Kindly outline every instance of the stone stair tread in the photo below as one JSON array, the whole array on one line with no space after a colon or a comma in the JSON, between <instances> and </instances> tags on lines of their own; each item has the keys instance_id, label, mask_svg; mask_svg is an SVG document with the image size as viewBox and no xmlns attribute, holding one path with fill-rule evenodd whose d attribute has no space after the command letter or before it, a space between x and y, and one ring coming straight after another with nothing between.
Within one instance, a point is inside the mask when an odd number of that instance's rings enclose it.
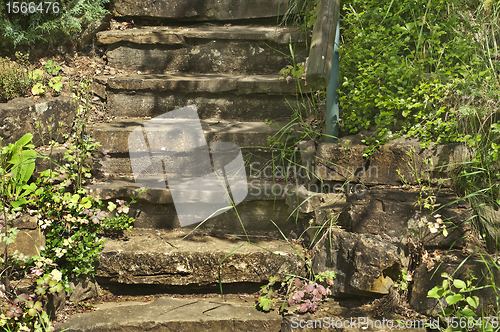
<instances>
[{"instance_id":1,"label":"stone stair tread","mask_svg":"<svg viewBox=\"0 0 500 332\"><path fill-rule=\"evenodd\" d=\"M103 45L108 45L121 42L129 42L139 44L183 45L188 38L193 39L213 39L236 40L245 40L264 41L282 44L286 44L306 41L306 34L297 28L293 28L270 26L224 26L202 25L201 26L187 27L183 26L175 27L145 27L122 30L114 30L99 32L97 35L97 43Z\"/></svg>"},{"instance_id":2,"label":"stone stair tread","mask_svg":"<svg viewBox=\"0 0 500 332\"><path fill-rule=\"evenodd\" d=\"M300 91L307 93L309 88L305 84L305 80L300 80L301 88L292 80L280 79L280 75L194 74L173 73L169 74L142 74L110 77L106 76L96 77L96 85L104 85L106 91L108 112L111 116L120 117L154 117L162 114L169 110L173 110L193 104L197 106L199 117L205 119L252 121L262 121L269 119L276 121L290 121L294 109L301 109L297 96Z\"/></svg>"},{"instance_id":3,"label":"stone stair tread","mask_svg":"<svg viewBox=\"0 0 500 332\"><path fill-rule=\"evenodd\" d=\"M184 93L198 93L202 92L215 93L229 92L236 94L297 94L297 86L295 81L282 79L277 75L265 74L267 75L243 75L221 74L199 74L172 73L168 74L140 74L125 76L99 76L95 78L96 82L106 85L109 89L118 90L137 90L160 91L181 91ZM301 81L301 86L302 92L307 93L309 89L305 85L305 81Z\"/></svg>"},{"instance_id":4,"label":"stone stair tread","mask_svg":"<svg viewBox=\"0 0 500 332\"><path fill-rule=\"evenodd\" d=\"M111 332L128 330L141 331L152 330L160 332L221 331L280 331L282 317L276 312L263 313L253 308L253 301L246 302L242 299L201 298L176 298L162 297L148 303L135 301L131 302L106 303L97 306L97 311L72 316L69 320L64 323L56 325L56 331L67 329L74 331L106 331Z\"/></svg>"},{"instance_id":5,"label":"stone stair tread","mask_svg":"<svg viewBox=\"0 0 500 332\"><path fill-rule=\"evenodd\" d=\"M132 175L125 176L113 177L106 180L106 182L85 186L91 196L98 200L108 200L126 198L132 195L137 196L142 187L136 183ZM275 183L261 178L257 178L249 181L248 186L249 193L244 201L263 200L279 200L284 199L284 193L277 195L273 193L272 189ZM152 204L173 204L172 196L167 183L167 189L147 189L141 196L141 200L145 201ZM210 192L206 192L205 200L210 203Z\"/></svg>"},{"instance_id":6,"label":"stone stair tread","mask_svg":"<svg viewBox=\"0 0 500 332\"><path fill-rule=\"evenodd\" d=\"M265 282L273 275L285 273L291 273L301 275L305 274L304 261L296 254L302 250L299 244L293 244L294 248L287 241L268 238L250 238L252 244L241 239L246 237L241 234L238 238L231 235L208 236L198 230L194 231L190 234L190 229L183 228L168 232L155 230L146 231L133 229L126 233L128 240L116 239L107 239L99 256L99 265L96 271L96 276L102 284L177 286L217 286L220 280L221 284L244 283L260 284Z\"/></svg>"},{"instance_id":7,"label":"stone stair tread","mask_svg":"<svg viewBox=\"0 0 500 332\"><path fill-rule=\"evenodd\" d=\"M269 145L267 138L276 134L279 130L277 126L272 126L263 122L245 122L233 120L200 120L207 142L220 141L231 142L238 145L242 148L248 147L267 148ZM96 123L90 128L89 133L102 144L102 148L109 150L109 153L124 153L128 152L128 138L130 134L134 129L150 120L150 116L145 118L120 118L108 123Z\"/></svg>"}]
</instances>

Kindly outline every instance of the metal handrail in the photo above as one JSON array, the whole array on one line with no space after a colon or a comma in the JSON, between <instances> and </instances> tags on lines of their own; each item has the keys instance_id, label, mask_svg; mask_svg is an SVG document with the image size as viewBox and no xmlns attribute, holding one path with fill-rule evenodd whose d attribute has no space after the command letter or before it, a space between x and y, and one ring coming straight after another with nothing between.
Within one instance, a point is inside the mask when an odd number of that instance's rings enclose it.
<instances>
[{"instance_id":1,"label":"metal handrail","mask_svg":"<svg viewBox=\"0 0 500 332\"><path fill-rule=\"evenodd\" d=\"M339 22L340 0L320 0L317 6L316 13L316 21L313 29L313 33L309 55L308 65L306 73L306 82L312 90L319 90L327 88L326 132L326 142L337 142L338 134L338 124L339 116L338 95L337 91L339 83L339 56L338 52L339 38Z\"/></svg>"}]
</instances>

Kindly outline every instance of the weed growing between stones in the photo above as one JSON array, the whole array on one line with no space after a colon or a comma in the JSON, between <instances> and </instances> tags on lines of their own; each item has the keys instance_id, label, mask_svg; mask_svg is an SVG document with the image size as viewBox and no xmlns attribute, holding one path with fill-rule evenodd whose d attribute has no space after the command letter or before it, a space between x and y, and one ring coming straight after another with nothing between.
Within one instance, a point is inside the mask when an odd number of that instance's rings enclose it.
<instances>
[{"instance_id":1,"label":"weed growing between stones","mask_svg":"<svg viewBox=\"0 0 500 332\"><path fill-rule=\"evenodd\" d=\"M76 102L77 115L73 127L74 131L72 135L67 136L64 145L67 149L60 163L36 152L32 143L33 134L26 134L16 142L0 149L0 221L1 231L0 240L6 249L0 263L2 282L0 289L0 325L7 331L52 331L49 316L55 315L54 309L46 306L50 299L64 291L70 291L68 282L79 277L90 278L94 276L98 255L102 250L105 235L131 228L134 219L128 216L129 207L142 192L136 196L132 196L130 201L118 200L111 202L106 206L89 195L84 187L91 176L90 172L94 161L103 155L97 152L101 145L85 133L89 109L89 84L82 83L76 96L83 104ZM31 257L26 256L10 249L16 240L18 230L11 225L25 219L36 221L39 233L45 234L45 245L37 250L38 254ZM35 158L49 159L54 166L35 175ZM19 292L16 288L23 278L35 283ZM51 149L59 144L52 139L49 143Z\"/></svg>"},{"instance_id":2,"label":"weed growing between stones","mask_svg":"<svg viewBox=\"0 0 500 332\"><path fill-rule=\"evenodd\" d=\"M414 205L418 209L415 214L408 222L408 226L404 233L405 237L402 242L408 245L416 251L416 260L420 262L428 236L441 232L446 238L450 228L457 228L448 220L443 221L441 215L436 212L445 207L435 203L439 194L441 186L445 179L439 179L438 187L433 187L430 175L434 168L432 159L425 159L424 164L429 168L424 170L418 170L416 165L411 162L416 153L413 147L407 154L409 158L407 163L412 179L405 179L398 168L397 172L406 187L411 188L412 186L411 180L413 180L418 189L417 200Z\"/></svg>"},{"instance_id":3,"label":"weed growing between stones","mask_svg":"<svg viewBox=\"0 0 500 332\"><path fill-rule=\"evenodd\" d=\"M428 292L428 297L439 299L444 298L448 307L443 307L440 301L441 308L440 317L442 321L447 328L442 327L441 331L447 331L451 326L451 331L469 331L478 326L482 331L494 331L492 323L498 327L498 317L494 317L492 321L487 321L484 317L479 319L474 311L479 305L479 298L470 294L477 288L473 285L473 281L477 279L471 273L465 281L451 277L446 272L441 275L444 279L441 286L436 286Z\"/></svg>"}]
</instances>

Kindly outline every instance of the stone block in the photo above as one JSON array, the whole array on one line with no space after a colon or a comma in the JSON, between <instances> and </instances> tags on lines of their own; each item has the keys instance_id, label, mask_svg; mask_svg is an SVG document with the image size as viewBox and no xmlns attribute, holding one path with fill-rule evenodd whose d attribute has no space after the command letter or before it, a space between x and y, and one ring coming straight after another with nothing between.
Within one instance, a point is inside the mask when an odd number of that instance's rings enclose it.
<instances>
[{"instance_id":1,"label":"stone block","mask_svg":"<svg viewBox=\"0 0 500 332\"><path fill-rule=\"evenodd\" d=\"M96 274L101 284L184 286L216 286L219 281L219 264L220 266L220 279L223 284L238 283L264 283L270 276L286 273L295 273L302 276L305 272L303 261L286 241L259 241L255 242L261 247L251 245L242 241L225 237L212 237L192 234L185 239L181 239L189 233L185 231L177 231L160 234L156 232L152 234L141 233L142 237L136 232L126 241L108 239L105 244L103 252L99 255L99 264ZM245 244L235 251L241 244Z\"/></svg>"},{"instance_id":2,"label":"stone block","mask_svg":"<svg viewBox=\"0 0 500 332\"><path fill-rule=\"evenodd\" d=\"M96 281L90 279L86 279L81 277L75 280L69 282L69 287L71 291L68 295L68 300L72 302L77 303L94 297L99 295L99 286Z\"/></svg>"},{"instance_id":3,"label":"stone block","mask_svg":"<svg viewBox=\"0 0 500 332\"><path fill-rule=\"evenodd\" d=\"M36 216L23 215L9 222L9 227L15 227L19 229L15 242L8 246L8 253L12 255L16 250L25 255L32 256L38 256L40 249L40 247L45 245L45 235L38 229L37 225ZM0 242L0 252L4 252L5 248L5 242ZM4 232L3 226L0 231Z\"/></svg>"},{"instance_id":4,"label":"stone block","mask_svg":"<svg viewBox=\"0 0 500 332\"><path fill-rule=\"evenodd\" d=\"M39 98L35 101L31 98L17 98L4 104L0 104L0 118L2 121L0 124L0 135L3 139L2 144L4 146L13 143L27 133L33 133L33 143L37 146L47 144L52 139L62 142L62 134L70 134L73 121L76 113L70 97ZM39 122L41 126L40 130L37 129L36 122ZM48 126L50 125L52 134L49 134ZM63 124L59 131L59 123Z\"/></svg>"},{"instance_id":5,"label":"stone block","mask_svg":"<svg viewBox=\"0 0 500 332\"><path fill-rule=\"evenodd\" d=\"M172 72L197 73L256 74L276 74L289 64L289 42L293 44L295 61L299 63L305 61L308 53L305 43L306 37L300 37L301 31L291 31L284 28L268 27L249 27L245 26L223 27L202 26L193 28L153 28L103 32L99 34L98 42L109 45L106 54L110 66L116 69L121 69L128 73L157 74Z\"/></svg>"},{"instance_id":6,"label":"stone block","mask_svg":"<svg viewBox=\"0 0 500 332\"><path fill-rule=\"evenodd\" d=\"M316 167L315 172L318 177L324 180L359 182L366 185L400 185L406 182L411 184L416 183L417 179L424 180L428 178L436 180L441 179L448 186L450 181L443 180L449 177L448 172L458 163L465 161L466 154L465 147L457 144L439 145L434 145L426 149L421 148L418 141L400 138L389 142L381 146L367 159L363 157L367 146L363 144L346 144L346 139L341 143L324 143L318 146L316 157ZM354 137L352 141L357 142Z\"/></svg>"},{"instance_id":7,"label":"stone block","mask_svg":"<svg viewBox=\"0 0 500 332\"><path fill-rule=\"evenodd\" d=\"M430 215L430 211L425 209L420 214L419 209L415 204L419 196L418 191L404 189L376 188L367 189L363 195L348 195L347 200L349 212L343 218L339 219L339 224L350 231L365 234L382 235L392 238L399 239L408 232L412 222L411 219L415 220L425 217L429 221L435 222L436 218ZM452 203L460 198L448 190L442 190L437 196L436 204L440 204L432 215L439 214L444 222L449 234L445 237L442 232L430 233L428 227L411 228L419 232L424 241L424 245L430 247L450 248L452 245L456 248L468 247L473 233L470 221L472 214L468 202L464 200Z\"/></svg>"},{"instance_id":8,"label":"stone block","mask_svg":"<svg viewBox=\"0 0 500 332\"><path fill-rule=\"evenodd\" d=\"M394 243L386 240L379 236L350 233L332 226L331 232L327 232L315 247L313 255L313 268L315 272L334 271L337 275L332 291L334 296L342 294L372 296L389 293L389 289L398 278L401 270L408 268L409 258L406 248L399 243Z\"/></svg>"},{"instance_id":9,"label":"stone block","mask_svg":"<svg viewBox=\"0 0 500 332\"><path fill-rule=\"evenodd\" d=\"M184 332L203 331L232 332L267 331L279 331L282 317L276 312L267 313L258 311L252 307L253 303L242 300L234 299L202 298L201 296L196 298L174 298L162 297L150 302L142 302L134 301L115 303L105 303L98 306L98 310L73 316L67 321L63 323L56 323L55 328L56 332L71 331L108 332L139 331Z\"/></svg>"},{"instance_id":10,"label":"stone block","mask_svg":"<svg viewBox=\"0 0 500 332\"><path fill-rule=\"evenodd\" d=\"M477 218L481 221L477 224L481 227L481 233L484 237L487 247L490 252L497 252L500 248L500 210L496 210L492 207L488 206L481 206L477 208Z\"/></svg>"},{"instance_id":11,"label":"stone block","mask_svg":"<svg viewBox=\"0 0 500 332\"><path fill-rule=\"evenodd\" d=\"M436 286L441 286L444 278L440 275L445 272L454 278L466 281L469 273L472 273L477 280L473 280L472 285L478 287L487 286L485 288L475 291L471 294L479 297L479 306L477 312L480 316L481 310L484 310L485 317L494 315L493 307L497 302L496 293L490 285L493 281L497 286L500 281L500 270L493 265L489 258L485 257L487 264L478 256L466 258L470 255L459 252L453 251L448 254L442 253L442 257L429 266L425 262L418 266L413 276L414 281L411 294L410 305L417 311L423 314L431 316L437 316L447 305L444 299L427 298L427 295L429 290ZM464 296L469 294L463 293Z\"/></svg>"},{"instance_id":12,"label":"stone block","mask_svg":"<svg viewBox=\"0 0 500 332\"><path fill-rule=\"evenodd\" d=\"M246 0L165 0L160 2L151 0L141 2L137 2L132 0L115 0L111 2L111 11L114 16L139 16L159 18L196 21L219 20L236 20L258 18L269 18L284 14L288 6L288 1L278 0L254 0L250 1Z\"/></svg>"},{"instance_id":13,"label":"stone block","mask_svg":"<svg viewBox=\"0 0 500 332\"><path fill-rule=\"evenodd\" d=\"M219 120L238 119L241 121L261 121L268 118L275 121L289 121L291 114L290 105L295 108L295 97L291 96L288 99L289 104L283 96L277 96L259 95L259 99L254 95L238 95L218 93L213 95L207 94L196 95L177 92L145 92L134 91L133 95L123 91L113 91L108 93L108 101L109 113L114 116L120 117L127 116L131 117L146 116L154 117L172 110L180 108L186 105L196 104L201 119L210 119Z\"/></svg>"}]
</instances>

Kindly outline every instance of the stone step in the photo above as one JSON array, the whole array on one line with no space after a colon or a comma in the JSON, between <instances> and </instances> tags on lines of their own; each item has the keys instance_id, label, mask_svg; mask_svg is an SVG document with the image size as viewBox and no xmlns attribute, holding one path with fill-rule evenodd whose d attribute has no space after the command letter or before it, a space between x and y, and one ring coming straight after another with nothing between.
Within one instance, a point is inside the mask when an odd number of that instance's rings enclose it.
<instances>
[{"instance_id":1,"label":"stone step","mask_svg":"<svg viewBox=\"0 0 500 332\"><path fill-rule=\"evenodd\" d=\"M185 287L195 287L219 289L219 282L223 285L241 284L247 286L254 285L256 290L272 276L289 273L299 275L305 275L304 260L296 253L302 253L302 247L298 244L291 244L283 239L277 240L271 237L249 238L250 242L229 235L223 236L208 236L198 230L190 233L186 230L176 230L168 232L155 230L134 229L126 232L127 240L115 239L107 239L104 245L103 252L99 254L99 265L96 271L96 279L103 288L110 287L127 286L126 292L131 292L135 286L153 286L157 288L168 287L179 290Z\"/></svg>"},{"instance_id":2,"label":"stone step","mask_svg":"<svg viewBox=\"0 0 500 332\"><path fill-rule=\"evenodd\" d=\"M242 122L235 120L201 120L201 125L205 138L207 142L230 142L235 144L244 149L252 148L257 149L265 149L270 147L267 138L276 134L279 130L278 126L266 124L265 122ZM129 149L129 137L133 130L151 120L150 118L120 118L108 123L95 123L89 130L90 135L102 144L102 148L108 150L110 154L128 153ZM171 146L182 144L183 137L179 135L176 139L172 138L167 144ZM164 131L160 124L157 128L151 130Z\"/></svg>"},{"instance_id":3,"label":"stone step","mask_svg":"<svg viewBox=\"0 0 500 332\"><path fill-rule=\"evenodd\" d=\"M295 221L285 200L286 183L277 184L257 178L247 180L248 193L244 200L234 208L228 210L207 220L201 224L197 223L186 227L191 230L198 225L203 231L219 234L236 234L243 235L246 233L256 235L269 234L280 235L276 225L286 234L293 232L300 232L300 227ZM172 229L181 227L181 226L170 188L165 189L147 189L130 209L130 215L135 217L134 226L139 228ZM126 199L130 200L130 196L137 196L142 188L133 179L125 178L114 178L108 180L104 183L87 186L88 191L96 200L107 201L113 201L117 199ZM210 209L219 204L220 193L209 190L197 189L191 192L185 190L182 194L192 200L193 209L192 214L196 213L202 206ZM229 207L231 203L223 205ZM199 222L204 220L200 217Z\"/></svg>"},{"instance_id":4,"label":"stone step","mask_svg":"<svg viewBox=\"0 0 500 332\"><path fill-rule=\"evenodd\" d=\"M224 332L243 331L247 332L262 331L280 332L305 331L325 331L352 332L364 331L371 332L389 332L394 331L417 332L426 332L425 323L432 324L437 327L437 319L422 317L411 320L404 316L389 312L388 317L380 318L375 317L373 306L360 306L360 302L345 300L340 303L330 298L320 305L321 309L314 313L298 314L286 314L282 317L277 311L263 312L253 308L254 299L250 296L228 296L224 298L212 296L182 298L163 296L150 301L104 302L96 305L95 311L72 315L68 321L61 323L56 323L54 331L61 332L65 329L77 332L101 332L141 331L180 332L203 331Z\"/></svg>"},{"instance_id":5,"label":"stone step","mask_svg":"<svg viewBox=\"0 0 500 332\"><path fill-rule=\"evenodd\" d=\"M261 168L275 156L279 156L279 151L272 151L269 147L268 138L278 134L279 137L279 127L275 125L270 125L263 122L216 121L201 120L201 125L207 142L228 142L236 144L241 150L247 169L248 174L251 166L254 169ZM103 161L100 169L105 176L115 175L124 176L131 175L132 171L130 159L128 142L129 137L133 130L150 120L142 118L121 118L109 123L96 123L89 130L90 135L102 144L102 148L108 150L110 157ZM183 144L181 135L178 135L177 142L174 138L168 141L169 146L182 146ZM188 157L185 161L188 165L190 161ZM158 131L163 131L159 125Z\"/></svg>"},{"instance_id":6,"label":"stone step","mask_svg":"<svg viewBox=\"0 0 500 332\"><path fill-rule=\"evenodd\" d=\"M277 164L280 157L279 151L272 151L267 149L248 148L242 148L242 155L244 162L247 175L251 177L251 174L262 174L263 178L265 173L267 178L272 178L274 172L273 171L272 160L274 159ZM100 165L96 167L99 173L102 178L120 177L132 179L133 175L129 152L119 153L109 154L110 157L100 161ZM190 162L186 157L185 163L189 166Z\"/></svg>"},{"instance_id":7,"label":"stone step","mask_svg":"<svg viewBox=\"0 0 500 332\"><path fill-rule=\"evenodd\" d=\"M195 104L201 119L251 121L263 121L267 119L277 121L289 121L294 109L299 109L297 105L297 84L292 81L280 80L279 75L255 75L251 76L202 74L197 75L185 74L170 74L166 75L136 75L117 77L100 77L96 79L97 83L106 85L107 95L107 110L109 115L117 117L154 117L172 110ZM307 88L303 86L301 91L308 92Z\"/></svg>"},{"instance_id":8,"label":"stone step","mask_svg":"<svg viewBox=\"0 0 500 332\"><path fill-rule=\"evenodd\" d=\"M113 0L110 7L111 13L116 17L124 16L129 17L147 17L159 19L181 20L192 21L226 21L261 18L275 18L286 13L289 1L285 0L247 0L243 1L225 0L170 0L159 2L152 0L147 0L139 2L134 2L123 0Z\"/></svg>"},{"instance_id":9,"label":"stone step","mask_svg":"<svg viewBox=\"0 0 500 332\"><path fill-rule=\"evenodd\" d=\"M280 70L291 63L289 44L294 48L294 62L299 63L304 62L307 56L306 41L307 34L297 29L278 27L252 26L223 26L204 25L188 27L147 27L134 29L103 31L97 34L97 43L107 46L106 54L109 66L130 73L152 73L161 74L169 72L200 73L253 74L278 74Z\"/></svg>"},{"instance_id":10,"label":"stone step","mask_svg":"<svg viewBox=\"0 0 500 332\"><path fill-rule=\"evenodd\" d=\"M245 331L265 331L276 332L280 331L282 319L280 315L276 312L265 313L253 308L253 301L246 302L242 299L202 298L177 298L162 297L148 303L136 301L125 302L103 303L97 306L97 310L93 312L74 315L67 322L56 324L56 331L62 331L66 329L77 332L105 332L138 331L178 332L207 331L222 332Z\"/></svg>"}]
</instances>

